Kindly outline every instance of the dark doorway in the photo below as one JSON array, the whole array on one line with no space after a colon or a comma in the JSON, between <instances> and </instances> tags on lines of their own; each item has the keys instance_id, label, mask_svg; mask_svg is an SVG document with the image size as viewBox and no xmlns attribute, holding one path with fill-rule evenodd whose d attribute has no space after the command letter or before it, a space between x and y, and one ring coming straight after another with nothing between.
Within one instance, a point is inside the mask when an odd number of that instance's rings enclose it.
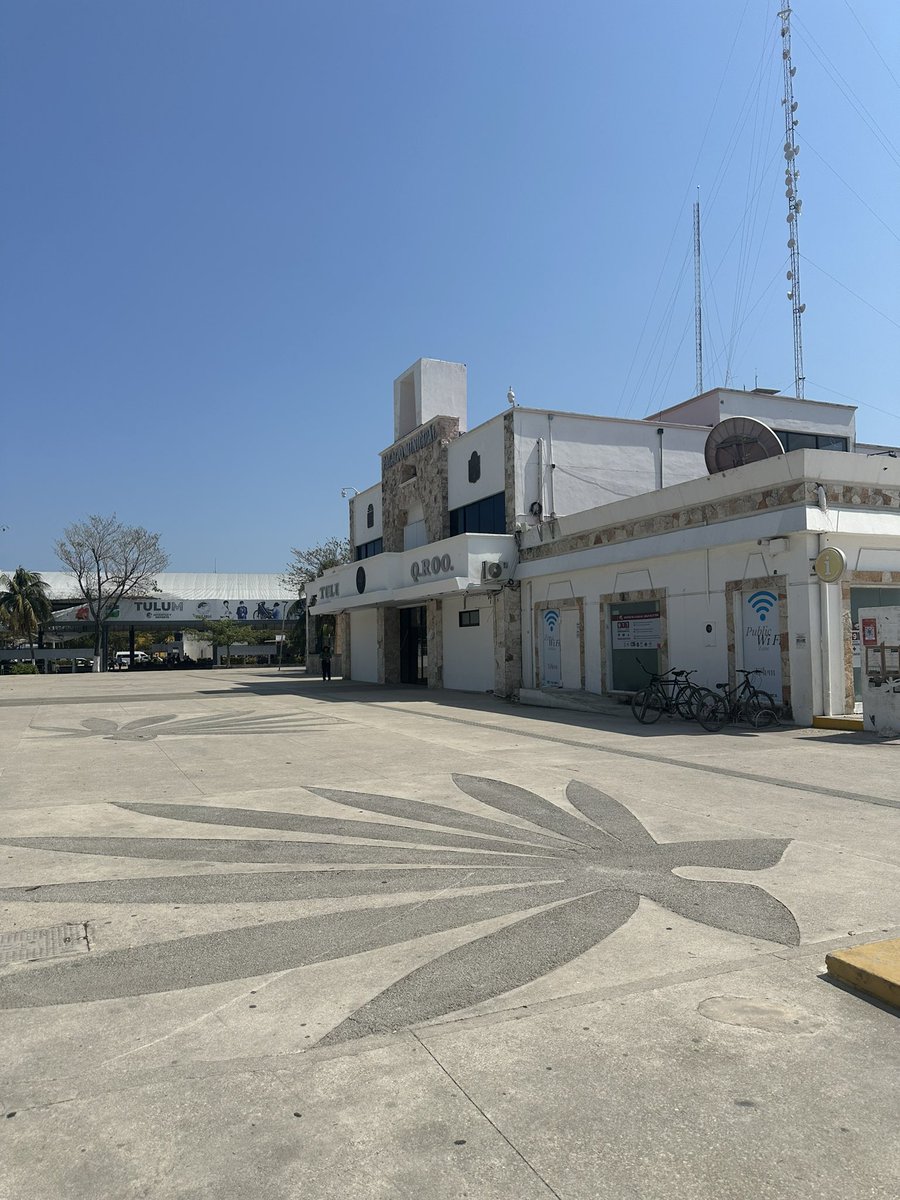
<instances>
[{"instance_id":1,"label":"dark doorway","mask_svg":"<svg viewBox=\"0 0 900 1200\"><path fill-rule=\"evenodd\" d=\"M422 607L400 609L400 676L402 684L426 684L428 667L426 608Z\"/></svg>"}]
</instances>

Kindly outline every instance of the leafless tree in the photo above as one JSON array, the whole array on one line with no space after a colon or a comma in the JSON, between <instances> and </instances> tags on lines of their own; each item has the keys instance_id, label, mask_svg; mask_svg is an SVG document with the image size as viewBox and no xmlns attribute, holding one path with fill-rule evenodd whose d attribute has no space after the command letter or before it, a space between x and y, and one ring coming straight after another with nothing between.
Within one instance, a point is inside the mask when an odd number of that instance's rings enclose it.
<instances>
[{"instance_id":1,"label":"leafless tree","mask_svg":"<svg viewBox=\"0 0 900 1200\"><path fill-rule=\"evenodd\" d=\"M168 557L159 544L159 535L143 528L126 526L113 514L107 517L92 514L85 521L74 523L65 529L63 538L56 542L55 549L59 560L74 573L81 596L87 605L94 629L95 657L100 656L103 624L125 596L144 593L153 586L155 574L164 570L168 564Z\"/></svg>"}]
</instances>

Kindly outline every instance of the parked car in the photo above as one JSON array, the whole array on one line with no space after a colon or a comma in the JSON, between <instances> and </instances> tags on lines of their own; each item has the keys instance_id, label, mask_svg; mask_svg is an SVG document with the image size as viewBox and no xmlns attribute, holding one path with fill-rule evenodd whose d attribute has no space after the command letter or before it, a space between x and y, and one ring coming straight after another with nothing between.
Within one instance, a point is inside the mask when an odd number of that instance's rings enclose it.
<instances>
[{"instance_id":1,"label":"parked car","mask_svg":"<svg viewBox=\"0 0 900 1200\"><path fill-rule=\"evenodd\" d=\"M120 651L116 652L114 661L116 669L128 668L130 665L130 651ZM150 663L150 657L146 652L136 650L134 653L134 659L135 665Z\"/></svg>"}]
</instances>

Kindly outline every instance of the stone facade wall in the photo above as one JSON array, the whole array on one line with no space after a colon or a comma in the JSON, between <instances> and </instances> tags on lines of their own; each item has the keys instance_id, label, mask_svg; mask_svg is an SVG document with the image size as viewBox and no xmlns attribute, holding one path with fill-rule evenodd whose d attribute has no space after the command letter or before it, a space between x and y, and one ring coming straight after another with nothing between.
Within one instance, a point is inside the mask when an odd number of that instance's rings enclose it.
<instances>
[{"instance_id":1,"label":"stone facade wall","mask_svg":"<svg viewBox=\"0 0 900 1200\"><path fill-rule=\"evenodd\" d=\"M350 616L349 612L340 612L336 618L335 656L340 662L340 671L334 670L335 675L339 673L345 679L352 679L351 645Z\"/></svg>"},{"instance_id":2,"label":"stone facade wall","mask_svg":"<svg viewBox=\"0 0 900 1200\"><path fill-rule=\"evenodd\" d=\"M399 609L394 608L378 607L377 612L377 648L378 682L382 684L400 684L400 618Z\"/></svg>"},{"instance_id":3,"label":"stone facade wall","mask_svg":"<svg viewBox=\"0 0 900 1200\"><path fill-rule=\"evenodd\" d=\"M515 532L516 528L515 432L514 427L514 410L510 410L504 413L504 426L503 430L504 440L504 480L505 502L505 525L507 533Z\"/></svg>"},{"instance_id":4,"label":"stone facade wall","mask_svg":"<svg viewBox=\"0 0 900 1200\"><path fill-rule=\"evenodd\" d=\"M403 541L408 512L415 504L422 504L427 542L439 541L449 536L448 481L448 444L459 436L459 419L454 417L438 417L382 454L382 498L383 548L385 552L403 552ZM434 441L389 465L391 456L433 426Z\"/></svg>"},{"instance_id":5,"label":"stone facade wall","mask_svg":"<svg viewBox=\"0 0 900 1200\"><path fill-rule=\"evenodd\" d=\"M494 664L494 695L504 698L512 698L522 685L522 640L520 583L512 586L504 586L494 597L493 614Z\"/></svg>"},{"instance_id":6,"label":"stone facade wall","mask_svg":"<svg viewBox=\"0 0 900 1200\"><path fill-rule=\"evenodd\" d=\"M433 598L426 601L426 617L428 661L427 687L432 688L443 688L443 607L441 599Z\"/></svg>"}]
</instances>

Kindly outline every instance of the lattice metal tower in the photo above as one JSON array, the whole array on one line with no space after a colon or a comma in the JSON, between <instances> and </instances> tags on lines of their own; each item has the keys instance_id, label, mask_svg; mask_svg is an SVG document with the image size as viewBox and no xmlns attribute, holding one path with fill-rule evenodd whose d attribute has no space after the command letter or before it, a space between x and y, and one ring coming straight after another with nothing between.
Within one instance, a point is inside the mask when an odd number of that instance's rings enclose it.
<instances>
[{"instance_id":1,"label":"lattice metal tower","mask_svg":"<svg viewBox=\"0 0 900 1200\"><path fill-rule=\"evenodd\" d=\"M701 266L700 212L699 189L698 187L698 198L693 207L694 261L695 322L696 391L696 395L702 394L703 388L702 311Z\"/></svg>"},{"instance_id":2,"label":"lattice metal tower","mask_svg":"<svg viewBox=\"0 0 900 1200\"><path fill-rule=\"evenodd\" d=\"M785 112L785 138L784 147L786 196L788 200L788 213L790 264L787 276L790 286L787 296L792 303L795 382L795 395L803 399L805 383L803 364L802 329L802 315L805 310L800 294L800 260L798 227L802 204L798 192L799 171L795 162L799 151L795 133L798 123L796 116L797 104L793 97L793 78L796 72L791 56L790 7L786 7L778 13L781 24L782 51L784 74L784 94L782 100Z\"/></svg>"}]
</instances>

